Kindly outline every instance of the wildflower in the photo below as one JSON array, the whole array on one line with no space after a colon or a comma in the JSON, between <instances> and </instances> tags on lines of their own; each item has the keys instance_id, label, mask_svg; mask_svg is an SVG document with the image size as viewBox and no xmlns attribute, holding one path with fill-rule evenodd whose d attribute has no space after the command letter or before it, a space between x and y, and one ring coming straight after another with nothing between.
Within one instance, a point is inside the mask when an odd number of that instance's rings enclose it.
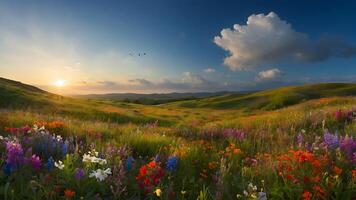
<instances>
[{"instance_id":1,"label":"wildflower","mask_svg":"<svg viewBox=\"0 0 356 200\"><path fill-rule=\"evenodd\" d=\"M342 173L342 169L336 166L335 165L334 170L335 174L340 175Z\"/></svg>"},{"instance_id":2,"label":"wildflower","mask_svg":"<svg viewBox=\"0 0 356 200\"><path fill-rule=\"evenodd\" d=\"M355 142L351 136L350 138L347 134L345 137L341 138L340 143L340 149L344 152L345 156L349 159L352 159L353 153L356 152L356 140Z\"/></svg>"},{"instance_id":3,"label":"wildflower","mask_svg":"<svg viewBox=\"0 0 356 200\"><path fill-rule=\"evenodd\" d=\"M62 142L61 147L61 149L62 155L66 155L68 152L69 141L68 143L67 139L65 142Z\"/></svg>"},{"instance_id":4,"label":"wildflower","mask_svg":"<svg viewBox=\"0 0 356 200\"><path fill-rule=\"evenodd\" d=\"M266 193L261 191L262 192L258 192L258 200L267 200L267 196Z\"/></svg>"},{"instance_id":5,"label":"wildflower","mask_svg":"<svg viewBox=\"0 0 356 200\"><path fill-rule=\"evenodd\" d=\"M10 141L6 143L7 156L6 163L10 164L12 167L16 168L20 166L24 161L24 154L23 149L20 143L11 141Z\"/></svg>"},{"instance_id":6,"label":"wildflower","mask_svg":"<svg viewBox=\"0 0 356 200\"><path fill-rule=\"evenodd\" d=\"M355 179L356 179L356 169L352 170L352 178Z\"/></svg>"},{"instance_id":7,"label":"wildflower","mask_svg":"<svg viewBox=\"0 0 356 200\"><path fill-rule=\"evenodd\" d=\"M65 189L67 190L64 190L64 196L69 199L73 198L75 195L75 191L69 189Z\"/></svg>"},{"instance_id":8,"label":"wildflower","mask_svg":"<svg viewBox=\"0 0 356 200\"><path fill-rule=\"evenodd\" d=\"M304 191L302 195L303 199L304 200L311 200L312 194L308 191Z\"/></svg>"},{"instance_id":9,"label":"wildflower","mask_svg":"<svg viewBox=\"0 0 356 200\"><path fill-rule=\"evenodd\" d=\"M160 162L161 159L159 154L157 154L154 159L155 162Z\"/></svg>"},{"instance_id":10,"label":"wildflower","mask_svg":"<svg viewBox=\"0 0 356 200\"><path fill-rule=\"evenodd\" d=\"M35 155L34 153L28 160L28 162L32 167L33 169L38 170L40 169L41 165L41 161L39 157L40 156Z\"/></svg>"},{"instance_id":11,"label":"wildflower","mask_svg":"<svg viewBox=\"0 0 356 200\"><path fill-rule=\"evenodd\" d=\"M3 171L6 175L11 175L11 174L13 170L13 169L10 163L5 163Z\"/></svg>"},{"instance_id":12,"label":"wildflower","mask_svg":"<svg viewBox=\"0 0 356 200\"><path fill-rule=\"evenodd\" d=\"M329 133L331 132L326 131L324 134L324 143L328 148L335 149L338 147L339 143L339 138L337 134L334 134L336 135Z\"/></svg>"},{"instance_id":13,"label":"wildflower","mask_svg":"<svg viewBox=\"0 0 356 200\"><path fill-rule=\"evenodd\" d=\"M136 175L136 180L137 180L140 187L141 188L147 193L149 193L153 191L153 188L160 184L161 180L164 176L165 175L164 170L160 167L156 161L151 161L151 162L147 164L142 166L139 170L139 172L137 176Z\"/></svg>"},{"instance_id":14,"label":"wildflower","mask_svg":"<svg viewBox=\"0 0 356 200\"><path fill-rule=\"evenodd\" d=\"M94 149L93 151L89 151L88 153L83 155L83 157L82 161L86 163L99 163L97 164L103 165L107 164L107 161L104 159L97 157L98 155L98 151L97 153Z\"/></svg>"},{"instance_id":15,"label":"wildflower","mask_svg":"<svg viewBox=\"0 0 356 200\"><path fill-rule=\"evenodd\" d=\"M125 164L125 168L128 172L129 171L131 170L133 166L134 158L131 156L127 158Z\"/></svg>"},{"instance_id":16,"label":"wildflower","mask_svg":"<svg viewBox=\"0 0 356 200\"><path fill-rule=\"evenodd\" d=\"M109 176L107 175L111 175L112 174L111 169L112 168L108 168L104 170L100 169L95 170L97 171L91 171L93 172L89 174L90 179L91 177L95 177L98 181L102 181L106 179Z\"/></svg>"},{"instance_id":17,"label":"wildflower","mask_svg":"<svg viewBox=\"0 0 356 200\"><path fill-rule=\"evenodd\" d=\"M299 133L296 139L298 145L301 145L302 144L304 139L302 134L300 133Z\"/></svg>"},{"instance_id":18,"label":"wildflower","mask_svg":"<svg viewBox=\"0 0 356 200\"><path fill-rule=\"evenodd\" d=\"M47 163L44 165L46 166L48 170L52 170L55 166L54 164L55 164L54 160L51 156L49 159L48 157Z\"/></svg>"},{"instance_id":19,"label":"wildflower","mask_svg":"<svg viewBox=\"0 0 356 200\"><path fill-rule=\"evenodd\" d=\"M55 167L57 167L57 168L62 170L65 166L62 161L58 160L60 161L54 163Z\"/></svg>"},{"instance_id":20,"label":"wildflower","mask_svg":"<svg viewBox=\"0 0 356 200\"><path fill-rule=\"evenodd\" d=\"M171 172L175 172L177 168L178 164L178 157L174 156L170 156L167 161L167 166L166 166L168 171Z\"/></svg>"},{"instance_id":21,"label":"wildflower","mask_svg":"<svg viewBox=\"0 0 356 200\"><path fill-rule=\"evenodd\" d=\"M75 173L75 178L78 180L82 179L84 177L85 173L83 169L77 169Z\"/></svg>"},{"instance_id":22,"label":"wildflower","mask_svg":"<svg viewBox=\"0 0 356 200\"><path fill-rule=\"evenodd\" d=\"M161 189L157 188L154 192L158 197L160 197L162 193Z\"/></svg>"},{"instance_id":23,"label":"wildflower","mask_svg":"<svg viewBox=\"0 0 356 200\"><path fill-rule=\"evenodd\" d=\"M185 189L184 191L183 189L181 192L182 195L185 195L186 193Z\"/></svg>"},{"instance_id":24,"label":"wildflower","mask_svg":"<svg viewBox=\"0 0 356 200\"><path fill-rule=\"evenodd\" d=\"M235 148L233 151L234 154L237 155L241 153L242 151L239 149Z\"/></svg>"}]
</instances>

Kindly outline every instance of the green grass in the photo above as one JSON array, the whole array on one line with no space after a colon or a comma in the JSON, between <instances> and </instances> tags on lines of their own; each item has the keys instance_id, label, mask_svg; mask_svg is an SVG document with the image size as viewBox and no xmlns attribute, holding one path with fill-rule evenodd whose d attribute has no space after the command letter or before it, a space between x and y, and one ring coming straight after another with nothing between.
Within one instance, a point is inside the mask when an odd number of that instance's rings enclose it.
<instances>
[{"instance_id":1,"label":"green grass","mask_svg":"<svg viewBox=\"0 0 356 200\"><path fill-rule=\"evenodd\" d=\"M85 147L95 144L96 151L104 151L108 144L116 146L129 146L136 161L134 170L126 175L134 180L128 184L129 196L133 199L140 199L142 191L138 188L135 179L140 166L146 164L159 153L164 159L171 155L179 156L179 169L176 175L160 186L166 195L168 190L173 188L179 196L181 191L188 191L184 199L214 199L215 192L224 188L224 199L236 199L236 193L242 194L250 182L257 184L259 188L264 187L269 199L300 199L303 190L300 186L286 184L278 175L276 168L276 160L279 155L284 154L296 146L295 138L303 129L305 138L309 142L313 142L316 136L322 136L325 127L343 136L347 134L356 138L356 122L336 121L333 114L337 109L350 110L356 103L356 99L348 96L355 94L356 84L323 84L289 87L250 93L219 96L197 100L172 103L154 106L136 104L110 100L88 100L65 97L49 93L28 85L0 78L0 134L6 136L5 127L20 127L26 124L31 125L36 122L44 122L61 121L64 125L59 129L52 129L51 133L59 134L65 137L77 137L84 141ZM0 176L0 182L4 184L0 188L0 197L16 197L21 200L29 197L41 199L54 189L39 177L31 176L25 170L24 174L15 174L11 181L4 176ZM96 192L104 197L110 194L110 190L105 183L99 183L89 178L85 180L87 185L76 182L73 178L73 172L81 161L81 156L86 150L67 157L65 161L68 166L68 171L55 171L53 176L63 188L75 189L77 195L82 194L94 197ZM202 133L220 131L227 128L234 128L244 130L246 134L245 139L241 141L233 138L211 138ZM350 167L343 163L346 158L336 159L338 166L343 167L344 173L341 178L346 183L350 183ZM274 160L268 162L260 161L256 166L250 165L249 160L262 154L272 154ZM41 192L28 186L28 181L34 179L47 192ZM241 150L242 154L225 156L231 144ZM338 192L349 195L352 193L343 191L344 186L340 183L330 194L336 196ZM224 181L219 186L214 179L216 175ZM217 163L215 168L211 168L211 163ZM157 120L157 126L151 125ZM166 196L161 199L171 199ZM62 192L59 199L63 199ZM329 174L333 173L330 167Z\"/></svg>"},{"instance_id":2,"label":"green grass","mask_svg":"<svg viewBox=\"0 0 356 200\"><path fill-rule=\"evenodd\" d=\"M288 106L297 104L305 101L314 99L339 96L339 97L356 95L356 84L340 83L324 83L322 84L318 84L299 86L292 86L258 92L243 94L234 94L216 97L172 103L171 105L190 108L203 108L226 109L242 109L247 111L260 109L267 110L276 110Z\"/></svg>"}]
</instances>

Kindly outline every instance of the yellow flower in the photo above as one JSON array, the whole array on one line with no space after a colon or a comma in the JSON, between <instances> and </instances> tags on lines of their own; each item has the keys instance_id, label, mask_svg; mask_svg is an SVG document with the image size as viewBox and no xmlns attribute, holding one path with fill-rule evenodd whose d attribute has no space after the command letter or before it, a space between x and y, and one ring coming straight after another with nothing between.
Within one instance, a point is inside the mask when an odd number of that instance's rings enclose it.
<instances>
[{"instance_id":1,"label":"yellow flower","mask_svg":"<svg viewBox=\"0 0 356 200\"><path fill-rule=\"evenodd\" d=\"M161 189L157 188L154 193L159 197L160 197L162 192Z\"/></svg>"}]
</instances>

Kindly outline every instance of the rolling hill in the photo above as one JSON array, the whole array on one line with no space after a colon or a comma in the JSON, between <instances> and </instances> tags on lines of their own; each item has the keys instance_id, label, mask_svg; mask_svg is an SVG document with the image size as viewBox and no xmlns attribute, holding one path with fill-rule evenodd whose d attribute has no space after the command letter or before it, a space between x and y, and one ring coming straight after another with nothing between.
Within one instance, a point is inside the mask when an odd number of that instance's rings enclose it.
<instances>
[{"instance_id":1,"label":"rolling hill","mask_svg":"<svg viewBox=\"0 0 356 200\"><path fill-rule=\"evenodd\" d=\"M81 96L80 98L72 97L66 97L50 93L30 85L0 77L0 108L30 109L48 112L73 115L79 117L98 118L102 120L125 121L146 121L159 119L158 113L156 116L146 116L141 111L147 109L153 110L160 108L169 109L173 107L177 109L182 108L219 109L235 109L247 111L252 110L274 110L314 99L330 97L343 97L356 95L356 84L348 83L326 83L284 87L256 92L250 92L226 94L226 92L216 93L193 93L149 94L114 94ZM130 102L125 102L120 98L129 98L138 100L139 98L161 101L166 101L171 102L157 106L147 105L140 105ZM200 99L188 100L182 99L194 96Z\"/></svg>"},{"instance_id":2,"label":"rolling hill","mask_svg":"<svg viewBox=\"0 0 356 200\"><path fill-rule=\"evenodd\" d=\"M62 96L47 92L36 87L19 82L3 78L0 78L0 109L24 110L31 111L38 113L63 116L64 117L68 116L84 120L95 120L107 122L128 123L141 123L152 122L158 120L163 123L169 124L170 122L167 121L158 117L148 116L135 112L133 108L137 108L138 105L121 102L112 103L108 101L92 100L82 99Z\"/></svg>"},{"instance_id":3,"label":"rolling hill","mask_svg":"<svg viewBox=\"0 0 356 200\"><path fill-rule=\"evenodd\" d=\"M269 110L273 110L296 104L309 100L328 97L340 97L356 95L356 84L346 83L323 83L319 84L315 84L299 86L291 86L257 92L253 92L244 94L231 94L215 97L171 103L171 105L189 108L203 108L226 109L236 109L253 110L258 109Z\"/></svg>"},{"instance_id":4,"label":"rolling hill","mask_svg":"<svg viewBox=\"0 0 356 200\"><path fill-rule=\"evenodd\" d=\"M121 101L131 103L141 104L148 105L155 105L172 102L186 100L191 100L209 97L225 95L235 93L233 92L222 91L220 92L208 92L186 93L155 93L149 94L127 93L117 93L99 94L77 95L73 96L76 97L86 99L93 99L106 100Z\"/></svg>"}]
</instances>

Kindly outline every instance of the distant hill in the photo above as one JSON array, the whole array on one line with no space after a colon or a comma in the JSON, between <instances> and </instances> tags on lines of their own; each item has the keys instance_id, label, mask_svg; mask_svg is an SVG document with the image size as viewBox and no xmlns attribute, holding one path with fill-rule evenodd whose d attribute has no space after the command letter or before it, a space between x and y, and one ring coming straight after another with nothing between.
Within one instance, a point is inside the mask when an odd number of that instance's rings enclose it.
<instances>
[{"instance_id":1,"label":"distant hill","mask_svg":"<svg viewBox=\"0 0 356 200\"><path fill-rule=\"evenodd\" d=\"M110 121L120 123L141 123L152 122L158 120L165 123L165 119L161 119L154 117L148 116L138 113L132 111L132 107L136 105L125 103L118 103L112 104L109 102L105 102L98 100L89 100L62 96L50 93L33 86L0 77L0 109L28 110L40 113L68 116L88 120Z\"/></svg>"},{"instance_id":2,"label":"distant hill","mask_svg":"<svg viewBox=\"0 0 356 200\"><path fill-rule=\"evenodd\" d=\"M300 103L308 100L328 97L347 96L352 96L356 95L356 84L346 83L324 83L320 84L313 84L301 86L294 86L284 87L257 92L253 92L244 94L231 94L215 97L211 97L202 99L185 101L172 103L169 105L171 105L189 108L205 108L228 109L236 109L253 110L258 109L269 110L273 110Z\"/></svg>"},{"instance_id":3,"label":"distant hill","mask_svg":"<svg viewBox=\"0 0 356 200\"><path fill-rule=\"evenodd\" d=\"M150 105L154 105L172 102L186 100L190 100L204 98L208 97L219 96L228 94L232 94L235 92L220 91L222 92L208 92L186 93L155 93L149 94L127 93L119 93L99 94L77 95L73 97L77 97L87 99L96 99L105 100L120 101L132 103Z\"/></svg>"},{"instance_id":4,"label":"distant hill","mask_svg":"<svg viewBox=\"0 0 356 200\"><path fill-rule=\"evenodd\" d=\"M300 103L309 100L328 97L335 97L356 96L356 84L348 83L330 83L314 84L299 86L290 86L256 92L232 93L227 92L209 93L179 93L157 94L136 94L132 93L116 94L90 95L80 96L80 98L66 97L50 93L33 86L0 77L0 108L7 108L40 110L43 112L51 112L74 115L78 117L84 117L99 118L103 120L126 121L148 121L154 119L131 110L142 105L133 104L131 103L150 104L155 104L166 103L161 106L192 108L229 109L254 110L273 110ZM107 111L109 107L121 109L120 114L115 114ZM197 98L193 100L185 100L191 98Z\"/></svg>"}]
</instances>

